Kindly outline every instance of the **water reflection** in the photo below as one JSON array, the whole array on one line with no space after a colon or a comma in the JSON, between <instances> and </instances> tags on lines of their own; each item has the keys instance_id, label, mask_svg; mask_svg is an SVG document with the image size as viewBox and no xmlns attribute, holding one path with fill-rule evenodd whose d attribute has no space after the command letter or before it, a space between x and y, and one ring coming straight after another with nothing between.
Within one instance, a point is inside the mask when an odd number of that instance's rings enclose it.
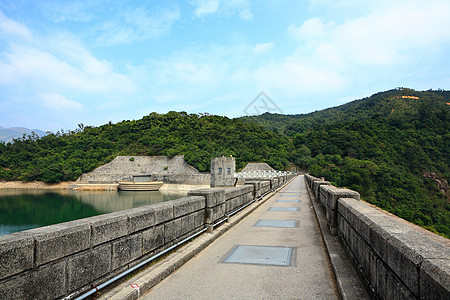
<instances>
[{"instance_id":1,"label":"water reflection","mask_svg":"<svg viewBox=\"0 0 450 300\"><path fill-rule=\"evenodd\" d=\"M186 196L187 191L165 192L156 191L142 192L112 192L90 191L56 190L0 190L0 235L3 235L15 232L88 217L101 214L108 213L175 199Z\"/></svg>"}]
</instances>

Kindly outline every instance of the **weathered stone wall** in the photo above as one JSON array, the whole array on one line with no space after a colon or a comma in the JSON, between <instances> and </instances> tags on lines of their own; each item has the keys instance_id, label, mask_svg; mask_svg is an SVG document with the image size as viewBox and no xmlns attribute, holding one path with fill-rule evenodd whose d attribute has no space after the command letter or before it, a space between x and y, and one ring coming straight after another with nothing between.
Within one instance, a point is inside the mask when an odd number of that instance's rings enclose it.
<instances>
[{"instance_id":1,"label":"weathered stone wall","mask_svg":"<svg viewBox=\"0 0 450 300\"><path fill-rule=\"evenodd\" d=\"M190 184L197 185L208 185L210 180L210 174L205 173L201 173L196 169L185 162L183 155L170 158L163 156L117 156L114 160L109 163L99 167L93 171L82 175L77 181L79 181L96 184L103 183L115 183L132 179L132 175L140 175L138 174L152 175L152 180L162 181L165 183Z\"/></svg>"},{"instance_id":2,"label":"weathered stone wall","mask_svg":"<svg viewBox=\"0 0 450 300\"><path fill-rule=\"evenodd\" d=\"M326 213L328 226L332 234L337 234L341 242L361 275L376 297L382 299L450 299L450 241L434 234L365 202L360 200L357 192L346 189L340 189L330 185L322 180L309 175L305 175L305 180L312 191L317 191L316 201L320 202Z\"/></svg>"},{"instance_id":3,"label":"weathered stone wall","mask_svg":"<svg viewBox=\"0 0 450 300\"><path fill-rule=\"evenodd\" d=\"M73 298L81 294L167 248L210 225L227 217L229 213L252 201L256 195L260 195L267 191L269 182L260 182L256 185L251 184L227 189L208 189L191 191L187 197L166 202L54 225L6 235L0 237L0 299L54 299L65 297Z\"/></svg>"}]
</instances>

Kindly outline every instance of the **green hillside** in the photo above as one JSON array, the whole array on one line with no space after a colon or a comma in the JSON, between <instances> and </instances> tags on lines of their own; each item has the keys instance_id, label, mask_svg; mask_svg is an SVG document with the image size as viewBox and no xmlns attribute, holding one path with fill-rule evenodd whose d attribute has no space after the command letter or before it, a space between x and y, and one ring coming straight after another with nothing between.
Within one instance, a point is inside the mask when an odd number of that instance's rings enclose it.
<instances>
[{"instance_id":1,"label":"green hillside","mask_svg":"<svg viewBox=\"0 0 450 300\"><path fill-rule=\"evenodd\" d=\"M450 91L427 91L421 92L408 89L398 89L379 93L367 98L351 102L344 105L308 114L285 117L267 114L245 119L264 125L269 122L268 128L283 132L293 140L296 149L294 163L316 176L323 176L338 186L350 188L359 191L365 200L419 225L450 237L450 206L448 184L450 176L449 162L450 152L449 109Z\"/></svg>"},{"instance_id":2,"label":"green hillside","mask_svg":"<svg viewBox=\"0 0 450 300\"><path fill-rule=\"evenodd\" d=\"M75 180L82 174L110 161L117 155L166 155L170 157L184 153L187 162L201 171L209 171L211 156L230 155L238 157L237 168L243 168L247 162L256 161L266 162L276 169L284 170L293 158L294 151L291 140L285 136L281 136L258 125L219 116L200 116L193 114L170 112L166 114L153 113L139 120L127 121L95 127L79 125L79 129L74 131L60 132L40 138L33 136L17 139L12 143L0 143L0 180L13 180L54 182Z\"/></svg>"}]
</instances>

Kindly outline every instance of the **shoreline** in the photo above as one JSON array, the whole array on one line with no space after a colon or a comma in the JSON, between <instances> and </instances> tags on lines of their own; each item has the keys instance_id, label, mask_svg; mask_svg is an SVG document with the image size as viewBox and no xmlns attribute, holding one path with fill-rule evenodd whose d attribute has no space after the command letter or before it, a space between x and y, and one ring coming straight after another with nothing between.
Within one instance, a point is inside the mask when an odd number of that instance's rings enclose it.
<instances>
[{"instance_id":1,"label":"shoreline","mask_svg":"<svg viewBox=\"0 0 450 300\"><path fill-rule=\"evenodd\" d=\"M118 183L107 183L101 184L77 182L62 182L54 184L51 184L38 181L29 182L13 181L0 181L0 190L9 189L26 189L33 190L37 189L54 190L68 189L72 190L85 191L117 191ZM209 185L198 185L176 184L165 184L158 190L161 191L165 191L169 192L174 191L187 191L195 189L209 188Z\"/></svg>"},{"instance_id":2,"label":"shoreline","mask_svg":"<svg viewBox=\"0 0 450 300\"><path fill-rule=\"evenodd\" d=\"M0 190L3 189L57 189L70 189L74 182L62 182L54 184L45 183L40 181L27 182L17 181L0 181Z\"/></svg>"}]
</instances>

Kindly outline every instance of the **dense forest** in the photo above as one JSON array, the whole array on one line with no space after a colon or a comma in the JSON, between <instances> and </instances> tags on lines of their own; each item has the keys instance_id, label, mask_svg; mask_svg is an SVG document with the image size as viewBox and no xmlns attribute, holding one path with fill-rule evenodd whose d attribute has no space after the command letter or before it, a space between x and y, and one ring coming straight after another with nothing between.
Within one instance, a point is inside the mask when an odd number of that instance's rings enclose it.
<instances>
[{"instance_id":1,"label":"dense forest","mask_svg":"<svg viewBox=\"0 0 450 300\"><path fill-rule=\"evenodd\" d=\"M291 138L295 146L294 163L315 176L322 176L337 186L351 188L361 193L363 199L414 223L450 238L450 194L448 189L450 148L449 114L450 92L441 90L420 92L409 89L401 88L381 93L337 107L302 115L289 115L267 114L241 118L249 122L255 122Z\"/></svg>"},{"instance_id":2,"label":"dense forest","mask_svg":"<svg viewBox=\"0 0 450 300\"><path fill-rule=\"evenodd\" d=\"M204 114L188 114L183 112L153 113L140 119L95 127L81 125L74 131L61 131L39 138L35 135L25 136L10 143L0 143L0 180L13 180L54 182L74 180L82 174L110 161L117 155L173 155L184 154L187 162L202 171L209 171L210 156L231 155L237 157L237 169L243 168L247 162L266 162L276 169L285 169L294 164L316 176L323 176L337 186L351 188L361 193L363 199L408 220L450 238L450 207L448 185L450 174L449 163L450 151L449 113L450 91L434 90L420 92L409 89L401 88L380 93L336 107L308 114L294 115L266 114L235 119Z\"/></svg>"},{"instance_id":3,"label":"dense forest","mask_svg":"<svg viewBox=\"0 0 450 300\"><path fill-rule=\"evenodd\" d=\"M38 180L50 183L75 180L82 174L110 161L118 155L165 155L171 157L181 154L185 154L185 160L200 171L209 171L211 156L232 155L237 157L237 168L243 168L247 162L256 161L266 162L278 169L285 169L293 158L293 142L286 136L281 136L256 124L219 116L188 114L181 112L170 112L166 114L152 113L139 120L125 121L115 124L108 124L98 127L83 126L81 123L76 131L62 131L39 138L35 135L25 136L10 143L0 143L0 179L29 181Z\"/></svg>"}]
</instances>

